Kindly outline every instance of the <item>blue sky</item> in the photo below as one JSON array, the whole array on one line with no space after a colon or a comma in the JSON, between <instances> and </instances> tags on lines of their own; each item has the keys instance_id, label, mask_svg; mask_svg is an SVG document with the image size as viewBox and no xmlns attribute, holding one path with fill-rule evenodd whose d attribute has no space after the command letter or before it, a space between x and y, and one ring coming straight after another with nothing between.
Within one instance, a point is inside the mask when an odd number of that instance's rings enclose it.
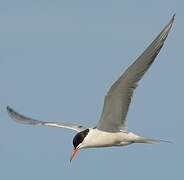
<instances>
[{"instance_id":1,"label":"blue sky","mask_svg":"<svg viewBox=\"0 0 184 180\"><path fill-rule=\"evenodd\" d=\"M153 1L142 0L138 1L83 1L50 1L46 0L20 1L7 0L0 2L0 20L1 24L0 33L0 78L1 82L0 101L0 118L1 122L0 131L0 170L1 168L0 179L24 179L28 180L37 179L89 179L126 179L183 179L183 154L184 148L183 137L183 128L184 124L183 113L184 72L183 47L184 14L183 9L184 3L178 0L174 1L161 1L157 0ZM119 147L92 149L86 149L78 151L72 163L68 163L72 150L72 140L75 132L66 129L28 126L16 123L9 118L6 111L6 106L9 105L22 114L41 120L73 123L90 126L95 126L99 119L103 105L104 96L108 89L124 70L136 59L167 23L174 13L176 13L175 22L163 48L150 69L141 81L134 95L127 119L127 124L130 130L144 137L169 140L174 144L165 143L152 145L146 144L136 144L124 147Z\"/></svg>"}]
</instances>

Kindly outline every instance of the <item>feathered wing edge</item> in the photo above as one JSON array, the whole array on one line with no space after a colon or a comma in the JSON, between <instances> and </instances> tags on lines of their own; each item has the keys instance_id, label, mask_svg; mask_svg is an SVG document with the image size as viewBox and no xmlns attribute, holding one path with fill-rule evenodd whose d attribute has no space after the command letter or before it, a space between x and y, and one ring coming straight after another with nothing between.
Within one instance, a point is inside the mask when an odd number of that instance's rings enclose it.
<instances>
[{"instance_id":1,"label":"feathered wing edge","mask_svg":"<svg viewBox=\"0 0 184 180\"><path fill-rule=\"evenodd\" d=\"M175 13L169 22L163 29L159 34L146 49L137 59L118 79L111 87L108 92L106 96L104 101L104 105L100 120L97 125L97 128L101 130L108 131L117 131L120 129L126 128L125 122L129 107L133 93L138 84L139 81L148 69L153 62L155 58L158 54L164 44L165 41L172 26L174 19L175 15Z\"/></svg>"},{"instance_id":2,"label":"feathered wing edge","mask_svg":"<svg viewBox=\"0 0 184 180\"><path fill-rule=\"evenodd\" d=\"M16 121L20 123L32 125L37 125L50 126L64 128L75 130L75 131L80 132L88 128L89 127L79 126L81 125L70 124L55 122L45 122L37 120L30 118L18 113L8 106L7 105L7 110L10 117Z\"/></svg>"}]
</instances>

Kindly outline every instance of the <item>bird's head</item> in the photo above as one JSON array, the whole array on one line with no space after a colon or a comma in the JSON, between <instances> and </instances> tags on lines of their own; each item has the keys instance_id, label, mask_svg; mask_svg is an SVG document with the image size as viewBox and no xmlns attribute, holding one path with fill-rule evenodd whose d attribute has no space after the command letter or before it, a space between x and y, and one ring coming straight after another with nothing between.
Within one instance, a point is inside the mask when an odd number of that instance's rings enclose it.
<instances>
[{"instance_id":1,"label":"bird's head","mask_svg":"<svg viewBox=\"0 0 184 180\"><path fill-rule=\"evenodd\" d=\"M89 131L89 129L87 129L85 130L80 132L76 134L74 138L73 139L73 151L71 156L70 161L71 162L75 154L79 149L84 148L84 143L83 142Z\"/></svg>"}]
</instances>

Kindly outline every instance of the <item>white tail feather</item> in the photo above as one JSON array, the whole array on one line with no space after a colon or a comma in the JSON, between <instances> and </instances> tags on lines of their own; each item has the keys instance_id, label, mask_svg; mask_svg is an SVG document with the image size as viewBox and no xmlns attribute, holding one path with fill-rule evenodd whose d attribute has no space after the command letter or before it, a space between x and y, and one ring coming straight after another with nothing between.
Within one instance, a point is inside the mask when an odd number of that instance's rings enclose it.
<instances>
[{"instance_id":1,"label":"white tail feather","mask_svg":"<svg viewBox=\"0 0 184 180\"><path fill-rule=\"evenodd\" d=\"M163 142L171 143L171 142L163 140L147 139L145 138L140 138L138 139L134 142L141 143L152 143L150 144Z\"/></svg>"}]
</instances>

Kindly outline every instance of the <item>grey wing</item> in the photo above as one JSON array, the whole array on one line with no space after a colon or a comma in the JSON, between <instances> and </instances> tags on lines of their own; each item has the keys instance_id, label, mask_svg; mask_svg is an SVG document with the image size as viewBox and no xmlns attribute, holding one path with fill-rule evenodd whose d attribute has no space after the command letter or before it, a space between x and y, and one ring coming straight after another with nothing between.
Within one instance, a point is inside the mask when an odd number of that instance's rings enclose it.
<instances>
[{"instance_id":1,"label":"grey wing","mask_svg":"<svg viewBox=\"0 0 184 180\"><path fill-rule=\"evenodd\" d=\"M148 47L137 59L119 78L112 86L105 97L103 111L100 120L97 125L97 128L101 130L108 131L118 131L127 127L125 125L125 120L126 118L133 93L139 81L148 69L153 62L155 58L158 54L161 49L172 26L174 19L175 14L170 21L156 38Z\"/></svg>"},{"instance_id":2,"label":"grey wing","mask_svg":"<svg viewBox=\"0 0 184 180\"><path fill-rule=\"evenodd\" d=\"M20 123L34 125L36 125L51 126L65 128L74 130L78 132L80 132L86 129L88 128L83 126L72 124L68 124L56 122L44 122L37 120L36 120L26 117L25 116L20 114L16 112L11 108L8 106L7 105L7 110L10 117L16 121Z\"/></svg>"}]
</instances>

